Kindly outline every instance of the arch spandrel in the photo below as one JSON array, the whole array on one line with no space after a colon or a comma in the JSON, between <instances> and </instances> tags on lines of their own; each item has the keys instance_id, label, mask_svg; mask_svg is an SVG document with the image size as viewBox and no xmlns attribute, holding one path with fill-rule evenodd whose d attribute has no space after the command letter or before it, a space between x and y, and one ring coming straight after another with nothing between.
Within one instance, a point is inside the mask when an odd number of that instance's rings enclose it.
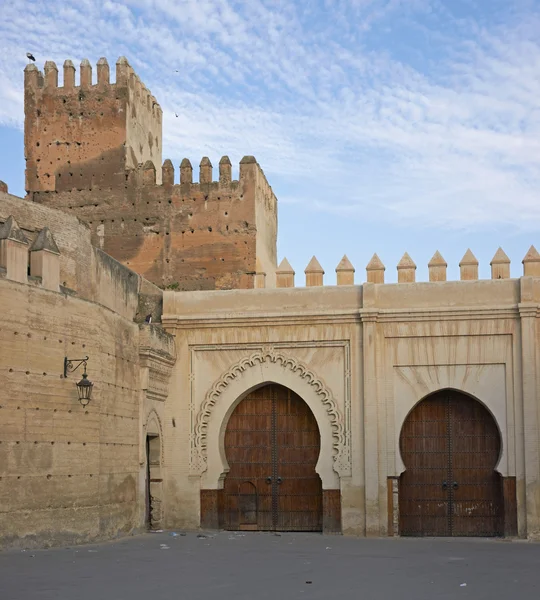
<instances>
[{"instance_id":1,"label":"arch spandrel","mask_svg":"<svg viewBox=\"0 0 540 600\"><path fill-rule=\"evenodd\" d=\"M223 478L228 469L224 451L224 438L227 422L234 409L243 398L256 388L269 383L276 383L289 388L301 397L311 409L317 421L321 436L321 451L316 468L325 489L335 489L339 487L339 475L348 475L350 471L350 458L345 436L342 416L330 391L321 379L295 358L274 351L258 351L236 363L216 381L207 394L196 419L193 435L191 458L191 472L202 476L201 488L208 489L221 487Z\"/></svg>"}]
</instances>

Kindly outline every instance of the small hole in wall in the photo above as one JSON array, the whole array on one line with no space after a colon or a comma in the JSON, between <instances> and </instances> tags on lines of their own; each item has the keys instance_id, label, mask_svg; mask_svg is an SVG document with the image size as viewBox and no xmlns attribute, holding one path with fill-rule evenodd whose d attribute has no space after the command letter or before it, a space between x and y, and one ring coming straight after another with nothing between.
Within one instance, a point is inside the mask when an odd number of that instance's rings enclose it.
<instances>
[{"instance_id":1,"label":"small hole in wall","mask_svg":"<svg viewBox=\"0 0 540 600\"><path fill-rule=\"evenodd\" d=\"M208 231L211 232L212 232L212 227L208 227Z\"/></svg>"},{"instance_id":2,"label":"small hole in wall","mask_svg":"<svg viewBox=\"0 0 540 600\"><path fill-rule=\"evenodd\" d=\"M176 427L175 419L173 416L172 421L173 428L174 427Z\"/></svg>"}]
</instances>

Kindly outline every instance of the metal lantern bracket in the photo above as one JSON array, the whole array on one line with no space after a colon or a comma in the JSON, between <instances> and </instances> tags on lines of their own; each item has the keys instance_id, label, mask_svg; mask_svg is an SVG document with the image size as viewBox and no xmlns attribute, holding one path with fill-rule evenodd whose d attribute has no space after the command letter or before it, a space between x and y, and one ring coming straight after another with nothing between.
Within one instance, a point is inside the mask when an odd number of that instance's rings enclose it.
<instances>
[{"instance_id":1,"label":"metal lantern bracket","mask_svg":"<svg viewBox=\"0 0 540 600\"><path fill-rule=\"evenodd\" d=\"M64 378L67 378L68 373L74 372L82 365L84 365L84 372L86 372L87 362L90 358L87 356L82 359L70 359L67 357L64 358Z\"/></svg>"}]
</instances>

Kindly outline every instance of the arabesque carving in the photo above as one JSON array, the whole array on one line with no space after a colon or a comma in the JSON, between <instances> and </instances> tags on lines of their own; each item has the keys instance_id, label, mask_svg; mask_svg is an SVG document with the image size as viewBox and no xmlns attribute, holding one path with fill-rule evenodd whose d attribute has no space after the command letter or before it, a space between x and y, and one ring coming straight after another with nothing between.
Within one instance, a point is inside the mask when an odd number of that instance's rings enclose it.
<instances>
[{"instance_id":1,"label":"arabesque carving","mask_svg":"<svg viewBox=\"0 0 540 600\"><path fill-rule=\"evenodd\" d=\"M346 441L343 418L330 391L322 380L297 359L276 351L271 346L257 351L236 363L216 381L207 394L196 419L191 460L192 471L202 474L207 469L207 434L209 421L214 407L219 397L231 382L248 369L266 362L276 363L296 374L312 386L319 397L326 410L332 428L334 459L334 470L339 474L347 474L350 469L350 452Z\"/></svg>"}]
</instances>

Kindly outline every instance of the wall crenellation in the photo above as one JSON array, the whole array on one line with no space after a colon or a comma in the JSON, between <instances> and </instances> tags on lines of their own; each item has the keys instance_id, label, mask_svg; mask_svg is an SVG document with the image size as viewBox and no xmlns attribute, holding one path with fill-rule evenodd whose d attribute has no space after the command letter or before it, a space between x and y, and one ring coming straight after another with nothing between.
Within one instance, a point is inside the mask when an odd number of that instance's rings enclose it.
<instances>
[{"instance_id":1,"label":"wall crenellation","mask_svg":"<svg viewBox=\"0 0 540 600\"><path fill-rule=\"evenodd\" d=\"M491 270L491 279L509 279L511 261L500 247L490 262ZM417 266L406 251L397 265L398 284L415 283ZM428 264L429 282L447 282L447 262L437 250ZM478 261L469 248L459 264L461 281L473 281L478 280ZM386 268L376 253L375 253L366 267L366 283L385 284L384 275ZM306 287L323 286L324 269L314 255L305 269ZM523 267L523 276L540 277L540 255L534 246L531 246L522 261ZM337 277L337 285L354 285L354 277L355 269L345 254L335 269ZM288 260L284 258L276 271L278 288L295 287L294 280L295 272Z\"/></svg>"},{"instance_id":2,"label":"wall crenellation","mask_svg":"<svg viewBox=\"0 0 540 600\"><path fill-rule=\"evenodd\" d=\"M76 85L76 68L72 60L66 59L63 65L63 78L62 85L60 85L58 67L54 61L46 61L42 73L33 62L25 67L25 89L41 90L45 93L55 93L62 94L79 92L93 88L104 88L118 89L120 95L123 89L129 88L141 107L145 107L154 117L161 120L162 116L162 110L156 99L144 84L124 57L120 57L116 64L116 81L111 83L109 63L105 57L101 57L96 63L96 77L94 78L92 65L86 58L81 61L79 68L79 85ZM81 97L81 101L85 98Z\"/></svg>"}]
</instances>

